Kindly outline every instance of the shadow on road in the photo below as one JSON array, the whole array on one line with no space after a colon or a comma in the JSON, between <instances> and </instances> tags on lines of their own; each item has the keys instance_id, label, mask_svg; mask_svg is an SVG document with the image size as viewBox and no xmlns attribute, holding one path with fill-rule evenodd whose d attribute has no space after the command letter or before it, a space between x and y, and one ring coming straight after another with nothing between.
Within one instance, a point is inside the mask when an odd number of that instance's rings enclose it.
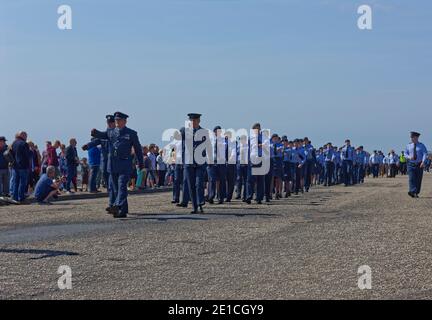
<instances>
[{"instance_id":1,"label":"shadow on road","mask_svg":"<svg viewBox=\"0 0 432 320\"><path fill-rule=\"evenodd\" d=\"M46 250L32 249L0 249L0 253L4 253L23 254L30 254L41 255L43 256L32 258L29 259L34 260L35 260L54 257L61 256L75 256L79 255L78 253L67 251Z\"/></svg>"}]
</instances>

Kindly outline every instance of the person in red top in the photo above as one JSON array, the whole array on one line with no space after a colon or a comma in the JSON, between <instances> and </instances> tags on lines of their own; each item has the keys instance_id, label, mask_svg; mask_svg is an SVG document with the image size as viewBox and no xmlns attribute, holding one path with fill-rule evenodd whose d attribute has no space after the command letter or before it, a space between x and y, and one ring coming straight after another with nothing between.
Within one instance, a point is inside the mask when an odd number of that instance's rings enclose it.
<instances>
[{"instance_id":1,"label":"person in red top","mask_svg":"<svg viewBox=\"0 0 432 320\"><path fill-rule=\"evenodd\" d=\"M53 145L49 146L47 146L47 151L46 149L47 155L47 165L50 166L54 166L56 169L56 177L59 177L60 175L59 165L59 161L57 153L57 149L60 147L61 143L59 140L55 141Z\"/></svg>"}]
</instances>

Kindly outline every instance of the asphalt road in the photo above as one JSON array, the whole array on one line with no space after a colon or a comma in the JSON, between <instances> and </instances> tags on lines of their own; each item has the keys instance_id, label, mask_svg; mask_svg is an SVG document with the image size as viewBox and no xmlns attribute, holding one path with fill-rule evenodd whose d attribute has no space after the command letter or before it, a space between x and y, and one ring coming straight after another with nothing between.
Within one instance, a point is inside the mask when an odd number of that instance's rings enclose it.
<instances>
[{"instance_id":1,"label":"asphalt road","mask_svg":"<svg viewBox=\"0 0 432 320\"><path fill-rule=\"evenodd\" d=\"M303 195L273 202L269 205L249 205L236 201L230 204L206 206L206 214L189 215L190 209L179 209L170 205L170 193L135 195L130 197L130 215L128 219L115 220L104 213L106 199L90 199L59 202L50 207L34 205L0 207L0 298L5 299L377 299L411 299L432 298L432 175L426 175L421 199L410 199L406 193L407 178L367 180L364 185L345 188L340 186L330 188L318 187ZM57 282L60 276L57 272L61 265L68 265L72 271L72 290L60 290ZM358 286L358 267L368 265L372 272L372 289L360 290Z\"/></svg>"}]
</instances>

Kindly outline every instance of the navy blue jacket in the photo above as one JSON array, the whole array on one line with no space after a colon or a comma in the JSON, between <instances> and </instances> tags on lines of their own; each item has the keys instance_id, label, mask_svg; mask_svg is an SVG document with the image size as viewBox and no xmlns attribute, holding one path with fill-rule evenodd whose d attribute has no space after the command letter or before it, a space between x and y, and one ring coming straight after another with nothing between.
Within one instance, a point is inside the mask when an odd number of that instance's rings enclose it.
<instances>
[{"instance_id":1,"label":"navy blue jacket","mask_svg":"<svg viewBox=\"0 0 432 320\"><path fill-rule=\"evenodd\" d=\"M78 166L77 159L77 149L71 145L69 145L66 149L66 160L67 166L71 167Z\"/></svg>"},{"instance_id":2,"label":"navy blue jacket","mask_svg":"<svg viewBox=\"0 0 432 320\"><path fill-rule=\"evenodd\" d=\"M7 149L8 147L6 144L4 148L0 148L0 169L8 169L8 163L4 157L3 154Z\"/></svg>"},{"instance_id":3,"label":"navy blue jacket","mask_svg":"<svg viewBox=\"0 0 432 320\"><path fill-rule=\"evenodd\" d=\"M108 130L104 132L96 131L93 136L98 138L86 145L90 148L102 143L97 139L108 140L109 145L108 164L107 172L114 174L131 174L133 167L132 147L133 146L139 165L143 165L143 154L141 145L138 138L137 132L131 129L125 127L121 129L117 128Z\"/></svg>"},{"instance_id":4,"label":"navy blue jacket","mask_svg":"<svg viewBox=\"0 0 432 320\"><path fill-rule=\"evenodd\" d=\"M19 138L17 139L16 139L12 145L12 150L14 157L15 160L13 168L18 170L23 169L30 169L31 159L31 155L29 147L27 143L23 140Z\"/></svg>"}]
</instances>

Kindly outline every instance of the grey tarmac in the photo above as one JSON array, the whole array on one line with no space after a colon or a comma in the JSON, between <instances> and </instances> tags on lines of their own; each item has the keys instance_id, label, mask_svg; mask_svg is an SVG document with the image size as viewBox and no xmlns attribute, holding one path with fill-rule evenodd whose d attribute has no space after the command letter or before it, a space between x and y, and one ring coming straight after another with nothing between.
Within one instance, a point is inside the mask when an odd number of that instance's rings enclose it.
<instances>
[{"instance_id":1,"label":"grey tarmac","mask_svg":"<svg viewBox=\"0 0 432 320\"><path fill-rule=\"evenodd\" d=\"M424 299L432 298L432 177L428 173L424 179L424 189L420 199L409 198L407 194L407 177L392 179L367 179L365 184L351 187L315 187L308 193L273 202L269 205L248 205L238 201L221 205L205 205L206 214L191 215L188 210L172 206L169 192L130 196L130 216L126 219L115 220L104 212L107 199L88 199L57 202L51 206L0 206L0 299L7 299ZM60 276L57 271L61 265L70 265L72 272L72 290L59 290L57 283ZM372 271L372 290L358 289L358 267L368 264Z\"/></svg>"}]
</instances>

